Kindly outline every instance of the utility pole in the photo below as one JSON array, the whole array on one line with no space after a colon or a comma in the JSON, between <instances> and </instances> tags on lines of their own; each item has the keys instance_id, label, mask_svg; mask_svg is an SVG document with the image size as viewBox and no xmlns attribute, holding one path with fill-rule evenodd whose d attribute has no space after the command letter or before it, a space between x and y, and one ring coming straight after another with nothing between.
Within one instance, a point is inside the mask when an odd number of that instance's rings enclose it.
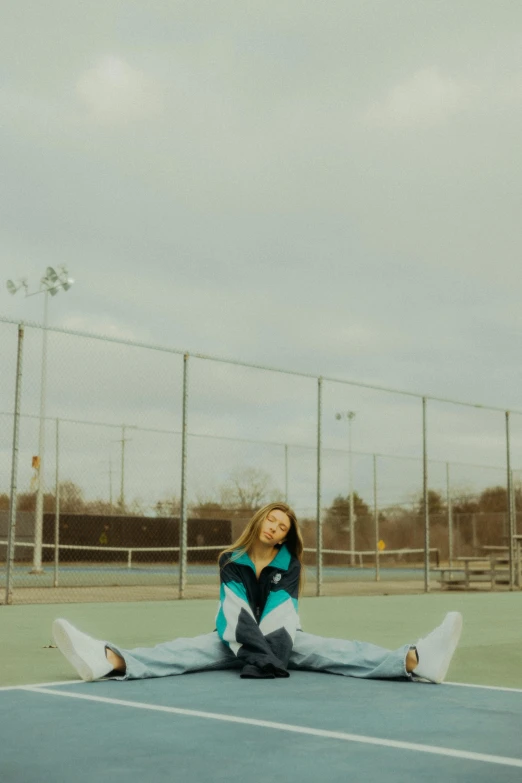
<instances>
[{"instance_id":1,"label":"utility pole","mask_svg":"<svg viewBox=\"0 0 522 783\"><path fill-rule=\"evenodd\" d=\"M125 502L125 444L132 439L126 438L126 429L128 429L130 425L122 425L122 438L118 441L121 445L121 465L120 488L120 496L119 500L120 512L124 514L126 505Z\"/></svg>"}]
</instances>

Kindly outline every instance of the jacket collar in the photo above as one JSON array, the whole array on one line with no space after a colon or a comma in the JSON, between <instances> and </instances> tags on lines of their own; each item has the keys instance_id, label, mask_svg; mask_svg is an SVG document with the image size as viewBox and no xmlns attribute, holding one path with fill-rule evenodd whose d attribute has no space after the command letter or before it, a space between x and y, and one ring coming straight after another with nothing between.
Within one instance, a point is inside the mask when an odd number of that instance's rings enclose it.
<instances>
[{"instance_id":1,"label":"jacket collar","mask_svg":"<svg viewBox=\"0 0 522 783\"><path fill-rule=\"evenodd\" d=\"M290 564L291 556L289 551L286 546L287 545L282 544L276 556L267 566L275 568L287 571ZM236 563L252 567L255 571L255 566L247 553L245 553L235 561Z\"/></svg>"}]
</instances>

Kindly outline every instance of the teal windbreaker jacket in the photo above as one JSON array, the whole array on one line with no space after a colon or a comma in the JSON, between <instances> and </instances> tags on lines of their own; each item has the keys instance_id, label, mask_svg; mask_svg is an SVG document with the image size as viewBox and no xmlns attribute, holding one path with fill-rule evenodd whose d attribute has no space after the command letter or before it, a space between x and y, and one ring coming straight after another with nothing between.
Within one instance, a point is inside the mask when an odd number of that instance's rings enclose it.
<instances>
[{"instance_id":1,"label":"teal windbreaker jacket","mask_svg":"<svg viewBox=\"0 0 522 783\"><path fill-rule=\"evenodd\" d=\"M263 569L258 580L254 564L247 554L227 553L220 558L220 603L216 620L216 629L221 639L244 665L240 677L258 678L289 677L287 667L296 633L300 628L298 613L298 596L300 564L283 543L273 561Z\"/></svg>"}]
</instances>

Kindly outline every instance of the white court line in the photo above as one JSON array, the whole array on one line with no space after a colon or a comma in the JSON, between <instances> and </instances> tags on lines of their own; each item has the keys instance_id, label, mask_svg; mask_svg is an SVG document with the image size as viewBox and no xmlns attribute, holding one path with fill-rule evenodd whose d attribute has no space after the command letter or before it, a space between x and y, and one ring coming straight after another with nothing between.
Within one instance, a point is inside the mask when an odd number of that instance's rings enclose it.
<instances>
[{"instance_id":1,"label":"white court line","mask_svg":"<svg viewBox=\"0 0 522 783\"><path fill-rule=\"evenodd\" d=\"M522 693L522 689L497 686L481 685L464 683L452 682L447 682L443 685L448 685L462 687L474 688L492 690L498 691L518 693Z\"/></svg>"},{"instance_id":2,"label":"white court line","mask_svg":"<svg viewBox=\"0 0 522 783\"><path fill-rule=\"evenodd\" d=\"M175 714L253 726L352 742L376 746L381 746L473 761L522 768L522 759L464 751L438 746L434 746L386 739L348 733L310 728L296 725L279 723L230 715L177 708L89 695L42 688L35 686L26 686L22 690L68 698L73 698L137 709L142 709L158 712Z\"/></svg>"}]
</instances>

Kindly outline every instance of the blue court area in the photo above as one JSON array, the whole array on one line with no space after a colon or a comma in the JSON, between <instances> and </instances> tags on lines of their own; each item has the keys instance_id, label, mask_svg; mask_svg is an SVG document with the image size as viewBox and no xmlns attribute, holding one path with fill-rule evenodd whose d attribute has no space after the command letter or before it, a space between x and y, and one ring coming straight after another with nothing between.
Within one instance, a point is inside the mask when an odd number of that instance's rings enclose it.
<instances>
[{"instance_id":1,"label":"blue court area","mask_svg":"<svg viewBox=\"0 0 522 783\"><path fill-rule=\"evenodd\" d=\"M85 586L113 584L115 580L119 584L170 584L177 583L179 576L179 569L176 565L160 564L136 564L129 568L124 564L60 564L59 573L59 586ZM323 566L323 578L325 582L364 581L375 581L375 568L368 566ZM48 587L53 585L54 573L52 564L44 564L44 573L37 575L29 574L30 566L15 566L13 581L15 586ZM398 581L421 580L425 577L423 567L401 566L384 568L380 567L380 577L382 581ZM187 565L187 578L191 583L217 584L216 564L202 565ZM314 582L316 576L315 567L307 567L306 572L308 581ZM0 582L6 569L0 568Z\"/></svg>"},{"instance_id":2,"label":"blue court area","mask_svg":"<svg viewBox=\"0 0 522 783\"><path fill-rule=\"evenodd\" d=\"M296 780L300 783L363 781L472 781L519 782L522 778L522 690L390 681L363 680L309 672L292 672L290 679L264 680L241 680L237 671L216 671L156 679L124 682L67 683L0 689L2 748L0 755L0 779L5 783L41 783L45 779L56 783L112 781L159 783L177 781L271 781Z\"/></svg>"}]
</instances>

